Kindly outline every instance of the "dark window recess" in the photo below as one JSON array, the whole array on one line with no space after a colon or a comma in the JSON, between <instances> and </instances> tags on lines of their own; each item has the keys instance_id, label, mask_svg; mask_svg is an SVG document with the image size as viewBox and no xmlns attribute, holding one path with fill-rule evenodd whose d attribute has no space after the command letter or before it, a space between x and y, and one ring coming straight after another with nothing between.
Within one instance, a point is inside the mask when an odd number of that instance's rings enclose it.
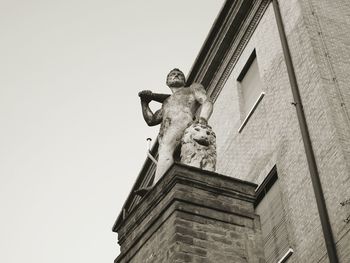
<instances>
[{"instance_id":1,"label":"dark window recess","mask_svg":"<svg viewBox=\"0 0 350 263\"><path fill-rule=\"evenodd\" d=\"M260 202L276 181L278 178L277 174L277 170L276 166L274 166L262 183L258 188L256 192L255 208L256 207L257 207Z\"/></svg>"},{"instance_id":2,"label":"dark window recess","mask_svg":"<svg viewBox=\"0 0 350 263\"><path fill-rule=\"evenodd\" d=\"M264 95L264 91L265 87L260 75L258 63L255 50L254 50L248 59L237 79L237 84L240 114L242 125L239 131L240 132L243 128L257 107Z\"/></svg>"},{"instance_id":3,"label":"dark window recess","mask_svg":"<svg viewBox=\"0 0 350 263\"><path fill-rule=\"evenodd\" d=\"M255 48L254 50L248 59L240 74L237 79L237 81L241 82L245 76L254 60L255 60L256 56L256 53Z\"/></svg>"},{"instance_id":4,"label":"dark window recess","mask_svg":"<svg viewBox=\"0 0 350 263\"><path fill-rule=\"evenodd\" d=\"M264 248L265 259L267 263L275 263L282 259L290 247L290 244L288 236L287 225L281 190L278 179L277 171L276 167L274 167L256 191L256 199L255 206L256 212L260 217L261 226Z\"/></svg>"}]
</instances>

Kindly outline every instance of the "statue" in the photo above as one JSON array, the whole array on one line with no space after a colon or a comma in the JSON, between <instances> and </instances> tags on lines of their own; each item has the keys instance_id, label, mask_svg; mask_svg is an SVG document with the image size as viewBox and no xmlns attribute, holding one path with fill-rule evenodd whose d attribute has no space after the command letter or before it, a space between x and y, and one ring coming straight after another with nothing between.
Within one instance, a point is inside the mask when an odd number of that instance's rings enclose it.
<instances>
[{"instance_id":1,"label":"statue","mask_svg":"<svg viewBox=\"0 0 350 263\"><path fill-rule=\"evenodd\" d=\"M158 137L159 144L158 155L158 162L155 174L154 184L161 177L174 162L173 155L175 150L179 145L183 136L185 129L194 121L202 125L207 125L207 121L211 114L213 109L213 104L209 99L203 86L198 83L193 83L190 87L185 87L185 77L182 71L173 68L167 76L166 83L171 90L173 95L160 94L152 93L152 91L146 90L139 92L139 96L141 100L142 111L144 119L149 126L161 125ZM153 100L162 103L162 107L154 113L149 109L149 103ZM199 117L196 120L195 115L200 106Z\"/></svg>"},{"instance_id":2,"label":"statue","mask_svg":"<svg viewBox=\"0 0 350 263\"><path fill-rule=\"evenodd\" d=\"M185 129L184 134L181 141L181 163L199 168L210 171L215 171L216 163L216 138L215 134L210 126L194 122L189 127Z\"/></svg>"}]
</instances>

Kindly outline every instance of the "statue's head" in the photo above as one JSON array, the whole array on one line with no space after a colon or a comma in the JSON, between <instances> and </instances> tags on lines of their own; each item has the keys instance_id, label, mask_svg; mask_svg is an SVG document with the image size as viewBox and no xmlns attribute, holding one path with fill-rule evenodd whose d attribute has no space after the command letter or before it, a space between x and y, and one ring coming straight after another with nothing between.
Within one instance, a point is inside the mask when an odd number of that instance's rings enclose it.
<instances>
[{"instance_id":1,"label":"statue's head","mask_svg":"<svg viewBox=\"0 0 350 263\"><path fill-rule=\"evenodd\" d=\"M185 77L184 73L180 70L176 68L172 70L171 70L167 76L166 83L169 87L174 88L181 87L185 86Z\"/></svg>"}]
</instances>

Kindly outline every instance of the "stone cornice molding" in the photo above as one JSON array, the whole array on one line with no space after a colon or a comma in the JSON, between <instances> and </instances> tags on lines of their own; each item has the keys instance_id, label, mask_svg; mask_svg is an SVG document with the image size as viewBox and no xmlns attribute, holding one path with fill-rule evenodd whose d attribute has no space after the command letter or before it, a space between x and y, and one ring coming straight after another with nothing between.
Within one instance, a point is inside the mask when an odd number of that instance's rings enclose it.
<instances>
[{"instance_id":1,"label":"stone cornice molding","mask_svg":"<svg viewBox=\"0 0 350 263\"><path fill-rule=\"evenodd\" d=\"M202 83L206 88L213 101L216 100L233 68L252 35L269 4L272 0L241 0L237 1L227 1L222 11L228 17L224 18L217 17L221 24L219 29L215 23L206 41L211 43L204 43L195 63L192 68L188 78L193 81ZM212 32L214 28L217 32ZM215 33L215 37L210 35ZM223 11L226 7L226 12Z\"/></svg>"},{"instance_id":2,"label":"stone cornice molding","mask_svg":"<svg viewBox=\"0 0 350 263\"><path fill-rule=\"evenodd\" d=\"M255 190L247 196L246 191L240 191L240 184L244 183L254 187L254 189L258 186L253 183L244 181L213 172L200 169L195 167L184 165L176 162L167 172L153 187L152 191L146 194L142 199L147 199L151 200L149 206L140 214L145 214L146 212L151 210L160 202L160 198L166 193L171 190L176 183L184 183L189 184L193 187L200 189L204 189L214 193L219 193L222 195L233 197L240 200L251 202L255 202ZM144 201L140 202L135 205L130 213L126 215L123 221L128 219L136 213L141 213L139 212L134 212L139 209L141 205L144 207ZM116 232L121 224L121 220L120 223L115 225L113 230ZM213 178L219 178L222 180L213 180ZM203 181L203 178L211 178ZM148 197L152 194L152 198ZM188 175L192 176L190 179ZM221 183L225 181L225 184Z\"/></svg>"}]
</instances>

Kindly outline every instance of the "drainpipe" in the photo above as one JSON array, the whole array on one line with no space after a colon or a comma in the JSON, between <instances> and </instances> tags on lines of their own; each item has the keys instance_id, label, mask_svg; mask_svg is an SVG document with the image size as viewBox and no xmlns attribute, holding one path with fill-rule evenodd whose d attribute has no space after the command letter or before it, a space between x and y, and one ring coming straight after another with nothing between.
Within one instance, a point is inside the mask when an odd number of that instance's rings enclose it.
<instances>
[{"instance_id":1,"label":"drainpipe","mask_svg":"<svg viewBox=\"0 0 350 263\"><path fill-rule=\"evenodd\" d=\"M331 263L337 263L339 262L336 249L328 214L322 188L314 154L304 112L293 64L284 28L281 14L278 2L278 0L272 0L275 15L285 60L292 92L294 101L293 104L295 105L298 119L306 155L311 179L319 214L328 256Z\"/></svg>"}]
</instances>

